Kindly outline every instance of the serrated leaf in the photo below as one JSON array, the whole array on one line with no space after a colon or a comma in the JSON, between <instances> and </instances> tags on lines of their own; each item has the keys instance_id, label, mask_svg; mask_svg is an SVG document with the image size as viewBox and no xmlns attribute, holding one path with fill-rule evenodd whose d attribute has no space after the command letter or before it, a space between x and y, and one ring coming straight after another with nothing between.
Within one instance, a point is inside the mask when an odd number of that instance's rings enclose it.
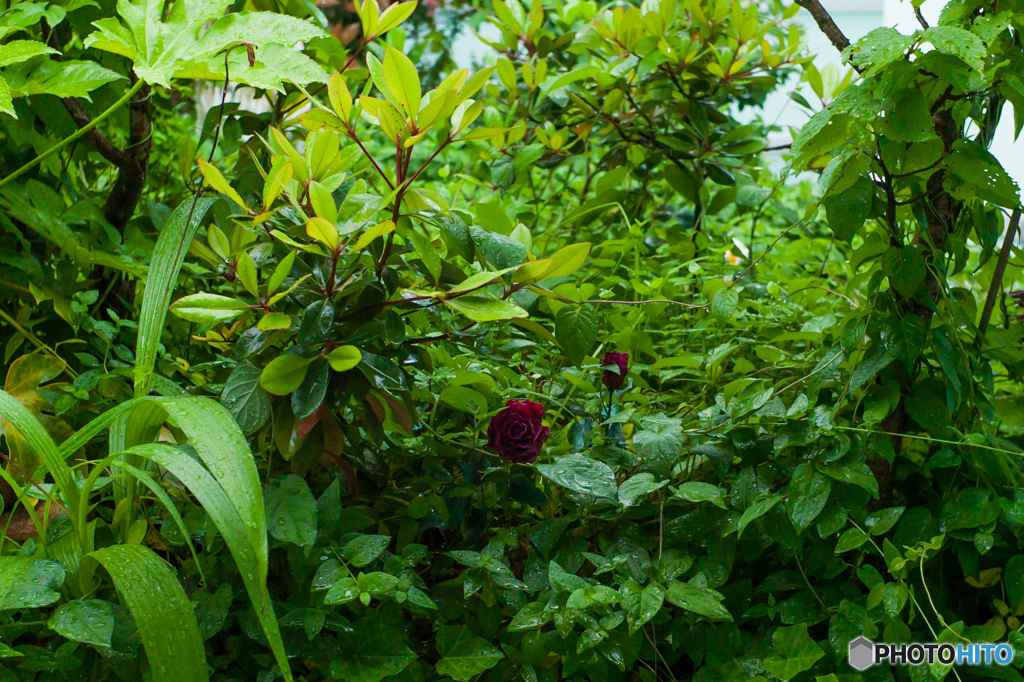
<instances>
[{"instance_id":1,"label":"serrated leaf","mask_svg":"<svg viewBox=\"0 0 1024 682\"><path fill-rule=\"evenodd\" d=\"M555 324L555 336L562 348L562 353L570 363L577 366L581 365L584 359L597 342L600 323L596 310L589 304L576 305L570 304L562 307L556 315Z\"/></svg>"},{"instance_id":2,"label":"serrated leaf","mask_svg":"<svg viewBox=\"0 0 1024 682\"><path fill-rule=\"evenodd\" d=\"M607 464L581 455L574 454L558 458L554 464L537 465L538 472L559 485L578 493L615 500L617 496L617 489L614 472Z\"/></svg>"}]
</instances>

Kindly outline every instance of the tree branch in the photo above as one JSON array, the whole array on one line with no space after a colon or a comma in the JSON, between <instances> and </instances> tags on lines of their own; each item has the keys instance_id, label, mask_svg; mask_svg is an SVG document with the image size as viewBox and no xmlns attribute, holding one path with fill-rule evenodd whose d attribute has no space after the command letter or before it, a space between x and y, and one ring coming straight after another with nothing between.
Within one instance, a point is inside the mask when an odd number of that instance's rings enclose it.
<instances>
[{"instance_id":1,"label":"tree branch","mask_svg":"<svg viewBox=\"0 0 1024 682\"><path fill-rule=\"evenodd\" d=\"M125 156L123 151L119 149L112 143L96 128L92 128L87 134L86 137L97 151L109 162L119 167L123 165ZM64 106L79 128L84 128L92 122L92 118L76 97L61 98Z\"/></svg>"},{"instance_id":2,"label":"tree branch","mask_svg":"<svg viewBox=\"0 0 1024 682\"><path fill-rule=\"evenodd\" d=\"M822 5L819 0L795 0L798 5L805 9L811 14L819 28L829 39L834 46L841 52L850 46L850 42L834 22L832 18Z\"/></svg>"},{"instance_id":3,"label":"tree branch","mask_svg":"<svg viewBox=\"0 0 1024 682\"><path fill-rule=\"evenodd\" d=\"M1002 286L1002 281L1008 261L1013 242L1018 232L1021 215L1021 209L1016 209L1013 213L1003 241L996 266L986 299L982 315L979 322L975 344L979 348L983 343L985 334L997 299Z\"/></svg>"},{"instance_id":4,"label":"tree branch","mask_svg":"<svg viewBox=\"0 0 1024 682\"><path fill-rule=\"evenodd\" d=\"M104 205L104 212L107 219L114 227L121 228L130 220L141 197L148 171L148 163L152 147L152 136L150 94L150 86L144 85L133 98L130 105L128 146L123 151L124 159L113 188ZM136 78L133 72L131 76L134 85Z\"/></svg>"}]
</instances>

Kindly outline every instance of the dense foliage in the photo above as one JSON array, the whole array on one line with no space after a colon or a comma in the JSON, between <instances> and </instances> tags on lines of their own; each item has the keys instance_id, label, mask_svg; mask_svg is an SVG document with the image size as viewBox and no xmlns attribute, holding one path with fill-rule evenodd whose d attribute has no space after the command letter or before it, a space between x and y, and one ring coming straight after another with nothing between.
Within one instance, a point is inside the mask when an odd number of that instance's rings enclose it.
<instances>
[{"instance_id":1,"label":"dense foliage","mask_svg":"<svg viewBox=\"0 0 1024 682\"><path fill-rule=\"evenodd\" d=\"M1019 190L988 150L1002 117L1024 126L1024 6L1015 1L952 0L938 25L906 35L882 27L851 46L816 1L645 0L641 5L501 0L463 4L231 0L0 1L0 333L6 377L0 397L0 680L293 680L398 681L853 680L1021 679L1020 667L876 667L858 675L845 662L849 640L1009 642L1024 651L1024 548L1022 333L1017 314ZM783 149L770 149L759 107L786 83L809 118ZM802 5L840 50L849 71L814 65L793 18ZM460 70L450 54L458 33L486 23L487 63Z\"/></svg>"}]
</instances>

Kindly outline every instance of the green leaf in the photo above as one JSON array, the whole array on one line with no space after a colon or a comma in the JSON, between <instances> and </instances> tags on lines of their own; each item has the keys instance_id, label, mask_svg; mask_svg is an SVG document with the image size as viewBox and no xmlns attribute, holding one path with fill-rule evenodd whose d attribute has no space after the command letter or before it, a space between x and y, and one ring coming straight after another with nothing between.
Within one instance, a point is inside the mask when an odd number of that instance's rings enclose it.
<instances>
[{"instance_id":1,"label":"green leaf","mask_svg":"<svg viewBox=\"0 0 1024 682\"><path fill-rule=\"evenodd\" d=\"M362 535L349 541L342 550L342 554L349 563L360 568L370 563L382 554L387 548L391 540L390 536L382 535Z\"/></svg>"},{"instance_id":2,"label":"green leaf","mask_svg":"<svg viewBox=\"0 0 1024 682\"><path fill-rule=\"evenodd\" d=\"M528 313L520 307L508 302L491 299L481 296L461 296L456 298L444 300L445 305L462 314L476 322L486 322L528 317Z\"/></svg>"},{"instance_id":3,"label":"green leaf","mask_svg":"<svg viewBox=\"0 0 1024 682\"><path fill-rule=\"evenodd\" d=\"M837 542L834 552L837 555L856 548L867 542L869 536L861 530L857 528L850 528L842 534Z\"/></svg>"},{"instance_id":4,"label":"green leaf","mask_svg":"<svg viewBox=\"0 0 1024 682\"><path fill-rule=\"evenodd\" d=\"M89 100L90 92L108 83L126 78L121 75L92 61L69 60L60 62L49 60L41 60L35 63L6 69L4 76L10 80L11 95L15 97L47 94L59 97L77 97Z\"/></svg>"},{"instance_id":5,"label":"green leaf","mask_svg":"<svg viewBox=\"0 0 1024 682\"><path fill-rule=\"evenodd\" d=\"M894 527L905 510L905 507L895 507L877 511L870 514L864 521L864 525L872 535L876 536L884 534Z\"/></svg>"},{"instance_id":6,"label":"green leaf","mask_svg":"<svg viewBox=\"0 0 1024 682\"><path fill-rule=\"evenodd\" d=\"M822 204L827 212L829 226L837 238L849 243L861 228L870 214L874 198L874 187L870 181L865 178L861 177L850 187L844 191L836 194L831 194L822 200Z\"/></svg>"},{"instance_id":7,"label":"green leaf","mask_svg":"<svg viewBox=\"0 0 1024 682\"><path fill-rule=\"evenodd\" d=\"M202 176L217 191L225 195L232 201L239 206L245 208L246 204L236 190L234 190L216 167L201 159L198 162Z\"/></svg>"},{"instance_id":8,"label":"green leaf","mask_svg":"<svg viewBox=\"0 0 1024 682\"><path fill-rule=\"evenodd\" d=\"M442 657L436 667L436 673L453 678L458 682L467 682L477 675L494 667L505 656L499 650L482 638L474 636L468 627L460 625L453 626L441 626L436 636L436 647Z\"/></svg>"},{"instance_id":9,"label":"green leaf","mask_svg":"<svg viewBox=\"0 0 1024 682\"><path fill-rule=\"evenodd\" d=\"M498 270L502 270L520 265L527 259L527 249L522 243L510 237L485 230L475 225L471 225L468 229L472 240L476 245L484 260Z\"/></svg>"},{"instance_id":10,"label":"green leaf","mask_svg":"<svg viewBox=\"0 0 1024 682\"><path fill-rule=\"evenodd\" d=\"M249 436L259 430L269 419L271 410L270 397L266 390L260 385L261 371L249 362L239 363L228 378L221 396L221 403L233 416L245 435Z\"/></svg>"},{"instance_id":11,"label":"green leaf","mask_svg":"<svg viewBox=\"0 0 1024 682\"><path fill-rule=\"evenodd\" d=\"M733 289L720 289L714 296L711 303L710 310L713 316L721 323L727 322L733 315L739 299L738 293Z\"/></svg>"},{"instance_id":12,"label":"green leaf","mask_svg":"<svg viewBox=\"0 0 1024 682\"><path fill-rule=\"evenodd\" d=\"M617 489L614 471L607 464L581 455L574 454L558 458L555 464L545 464L537 466L537 471L547 478L564 487L578 493L595 496L600 498L617 499Z\"/></svg>"},{"instance_id":13,"label":"green leaf","mask_svg":"<svg viewBox=\"0 0 1024 682\"><path fill-rule=\"evenodd\" d=\"M618 492L618 497L619 501L625 508L634 505L651 492L655 491L666 485L667 481L658 482L653 474L646 472L641 472L624 481L619 487Z\"/></svg>"},{"instance_id":14,"label":"green leaf","mask_svg":"<svg viewBox=\"0 0 1024 682\"><path fill-rule=\"evenodd\" d=\"M982 72L985 67L985 61L988 52L984 43L980 37L970 31L953 26L940 26L929 27L920 33L921 39L930 43L940 52L957 57L977 72Z\"/></svg>"},{"instance_id":15,"label":"green leaf","mask_svg":"<svg viewBox=\"0 0 1024 682\"><path fill-rule=\"evenodd\" d=\"M53 589L61 586L65 579L65 572L60 563L49 560L33 559L21 556L0 556L0 611L5 611L44 607L57 601L62 595Z\"/></svg>"},{"instance_id":16,"label":"green leaf","mask_svg":"<svg viewBox=\"0 0 1024 682\"><path fill-rule=\"evenodd\" d=\"M61 605L54 614L49 623L50 627L64 637L71 640L103 647L110 647L115 624L112 605L108 602L100 600L74 600Z\"/></svg>"},{"instance_id":17,"label":"green leaf","mask_svg":"<svg viewBox=\"0 0 1024 682\"><path fill-rule=\"evenodd\" d=\"M697 503L702 502L709 502L724 510L728 510L724 500L724 491L720 488L712 484L695 481L691 481L682 484L677 488L672 488L673 492L681 498L688 501Z\"/></svg>"},{"instance_id":18,"label":"green leaf","mask_svg":"<svg viewBox=\"0 0 1024 682\"><path fill-rule=\"evenodd\" d=\"M571 364L579 366L597 342L600 325L600 320L595 309L590 304L568 304L557 311L555 322L555 336L562 348L562 353Z\"/></svg>"},{"instance_id":19,"label":"green leaf","mask_svg":"<svg viewBox=\"0 0 1024 682\"><path fill-rule=\"evenodd\" d=\"M316 500L303 479L293 474L289 474L281 482L279 487L268 486L264 490L268 528L272 536L282 542L289 542L302 546L312 546L317 536Z\"/></svg>"},{"instance_id":20,"label":"green leaf","mask_svg":"<svg viewBox=\"0 0 1024 682\"><path fill-rule=\"evenodd\" d=\"M94 573L100 563L107 570L121 598L130 611L137 627L150 665L150 673L154 682L203 682L209 679L204 646L192 607L175 574L153 551L141 545L112 545L95 551L83 557L80 578L87 592L95 589Z\"/></svg>"},{"instance_id":21,"label":"green leaf","mask_svg":"<svg viewBox=\"0 0 1024 682\"><path fill-rule=\"evenodd\" d=\"M231 0L176 0L167 8L162 0L125 0L116 6L126 26L111 18L95 22L97 30L85 40L85 47L91 46L126 56L133 61L135 73L146 82L168 87L171 77L223 79L225 66L224 50L244 42L254 46L257 61L250 66L245 48L228 51L228 65L232 81L282 91L282 78L301 85L314 81L325 82L328 75L307 57L291 49L298 42L326 36L321 29L308 22L272 12L237 12L224 14Z\"/></svg>"},{"instance_id":22,"label":"green leaf","mask_svg":"<svg viewBox=\"0 0 1024 682\"><path fill-rule=\"evenodd\" d=\"M919 251L911 245L902 247L891 247L883 255L882 259L884 270L889 277L891 286L901 295L910 298L924 282L927 274L927 267L923 257Z\"/></svg>"},{"instance_id":23,"label":"green leaf","mask_svg":"<svg viewBox=\"0 0 1024 682\"><path fill-rule=\"evenodd\" d=\"M260 379L260 385L268 392L275 395L288 395L298 388L302 383L306 375L309 366L314 359L292 354L275 357L263 370Z\"/></svg>"},{"instance_id":24,"label":"green leaf","mask_svg":"<svg viewBox=\"0 0 1024 682\"><path fill-rule=\"evenodd\" d=\"M895 29L890 27L881 27L871 31L852 45L844 50L842 54L844 60L856 66L865 78L870 77L891 63L903 57L905 52L915 40L912 36L905 36Z\"/></svg>"},{"instance_id":25,"label":"green leaf","mask_svg":"<svg viewBox=\"0 0 1024 682\"><path fill-rule=\"evenodd\" d=\"M737 533L738 537L742 536L744 530L750 523L764 515L782 499L781 495L775 494L750 505L743 512L739 519L735 521L735 529L731 528L724 534L729 535L734 529Z\"/></svg>"},{"instance_id":26,"label":"green leaf","mask_svg":"<svg viewBox=\"0 0 1024 682\"><path fill-rule=\"evenodd\" d=\"M332 369L338 372L344 372L357 366L362 359L362 355L357 347L348 345L338 346L325 356Z\"/></svg>"},{"instance_id":27,"label":"green leaf","mask_svg":"<svg viewBox=\"0 0 1024 682\"><path fill-rule=\"evenodd\" d=\"M825 507L831 491L831 483L830 479L816 472L810 463L805 462L798 464L794 471L790 484L788 502L790 519L799 533L809 526Z\"/></svg>"},{"instance_id":28,"label":"green leaf","mask_svg":"<svg viewBox=\"0 0 1024 682\"><path fill-rule=\"evenodd\" d=\"M414 117L419 113L421 98L421 89L419 77L416 67L410 59L400 52L389 45L386 50L382 66L384 79L390 92L405 109L407 116Z\"/></svg>"},{"instance_id":29,"label":"green leaf","mask_svg":"<svg viewBox=\"0 0 1024 682\"><path fill-rule=\"evenodd\" d=\"M787 682L797 675L809 669L821 658L825 655L821 649L810 637L807 632L808 624L801 624L791 627L778 627L772 636L774 653L766 657L762 663L764 669L776 678Z\"/></svg>"},{"instance_id":30,"label":"green leaf","mask_svg":"<svg viewBox=\"0 0 1024 682\"><path fill-rule=\"evenodd\" d=\"M711 590L673 579L669 584L664 598L680 608L705 617L713 621L723 621L732 622L733 618L726 608L721 605L721 596Z\"/></svg>"},{"instance_id":31,"label":"green leaf","mask_svg":"<svg viewBox=\"0 0 1024 682\"><path fill-rule=\"evenodd\" d=\"M43 465L53 478L58 493L71 515L71 522L76 531L81 530L78 522L80 514L78 491L71 469L67 463L66 459L45 429L41 421L20 402L5 391L0 391L0 416L12 426L39 457Z\"/></svg>"},{"instance_id":32,"label":"green leaf","mask_svg":"<svg viewBox=\"0 0 1024 682\"><path fill-rule=\"evenodd\" d=\"M139 320L134 393L136 397L148 395L160 340L168 308L183 261L206 213L217 200L216 198L197 198L194 202L186 201L180 204L168 218L158 237L146 280L146 288Z\"/></svg>"},{"instance_id":33,"label":"green leaf","mask_svg":"<svg viewBox=\"0 0 1024 682\"><path fill-rule=\"evenodd\" d=\"M376 616L367 616L356 622L354 628L358 650L353 654L332 660L330 668L331 676L351 682L378 682L401 672L417 657L407 645L401 632L393 629L386 619Z\"/></svg>"},{"instance_id":34,"label":"green leaf","mask_svg":"<svg viewBox=\"0 0 1024 682\"><path fill-rule=\"evenodd\" d=\"M1014 208L1020 205L1018 184L1008 175L994 156L980 144L968 139L960 139L953 143L953 149L942 164L949 171L943 185L955 198L965 201L979 199L1008 208Z\"/></svg>"},{"instance_id":35,"label":"green leaf","mask_svg":"<svg viewBox=\"0 0 1024 682\"><path fill-rule=\"evenodd\" d=\"M238 299L210 293L198 293L188 295L177 300L170 307L170 311L179 317L188 321L203 324L210 324L229 320L236 317L244 312L246 304Z\"/></svg>"},{"instance_id":36,"label":"green leaf","mask_svg":"<svg viewBox=\"0 0 1024 682\"><path fill-rule=\"evenodd\" d=\"M0 67L4 67L12 64L19 63L40 55L57 53L58 51L48 46L41 42L26 40L14 40L0 46Z\"/></svg>"}]
</instances>

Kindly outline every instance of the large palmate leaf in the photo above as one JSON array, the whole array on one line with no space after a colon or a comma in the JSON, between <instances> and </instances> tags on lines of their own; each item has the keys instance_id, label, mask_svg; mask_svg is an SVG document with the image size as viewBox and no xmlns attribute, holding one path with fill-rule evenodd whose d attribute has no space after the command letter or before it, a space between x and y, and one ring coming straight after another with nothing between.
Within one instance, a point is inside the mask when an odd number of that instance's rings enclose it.
<instances>
[{"instance_id":1,"label":"large palmate leaf","mask_svg":"<svg viewBox=\"0 0 1024 682\"><path fill-rule=\"evenodd\" d=\"M101 565L107 570L121 598L129 609L136 624L149 661L151 678L156 682L202 682L209 679L204 647L192 606L172 570L150 549L141 545L128 544L111 546L90 553L82 561L81 580L88 590L94 585L96 568Z\"/></svg>"},{"instance_id":2,"label":"large palmate leaf","mask_svg":"<svg viewBox=\"0 0 1024 682\"><path fill-rule=\"evenodd\" d=\"M296 43L325 35L319 28L305 21L269 12L240 12L224 16L224 12L231 4L230 0L176 0L164 19L164 0L118 0L117 8L124 24L110 17L93 23L99 30L86 38L86 45L123 55L133 60L135 73L147 82L169 87L170 78L223 78L225 66L224 50L230 50L227 59L231 79L258 87L280 90L282 79L301 84L326 80L327 74L304 55L291 49ZM213 25L203 30L210 21Z\"/></svg>"}]
</instances>

